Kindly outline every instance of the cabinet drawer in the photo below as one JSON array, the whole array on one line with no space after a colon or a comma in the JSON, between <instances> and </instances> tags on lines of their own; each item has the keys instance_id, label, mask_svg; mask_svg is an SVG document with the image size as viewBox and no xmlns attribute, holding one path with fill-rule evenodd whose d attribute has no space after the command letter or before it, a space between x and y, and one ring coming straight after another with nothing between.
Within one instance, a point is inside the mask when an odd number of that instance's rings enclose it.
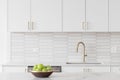
<instances>
[{"instance_id":1,"label":"cabinet drawer","mask_svg":"<svg viewBox=\"0 0 120 80\"><path fill-rule=\"evenodd\" d=\"M62 71L65 72L110 72L110 67L63 67Z\"/></svg>"},{"instance_id":2,"label":"cabinet drawer","mask_svg":"<svg viewBox=\"0 0 120 80\"><path fill-rule=\"evenodd\" d=\"M120 67L111 67L111 72L113 72L120 73Z\"/></svg>"},{"instance_id":3,"label":"cabinet drawer","mask_svg":"<svg viewBox=\"0 0 120 80\"><path fill-rule=\"evenodd\" d=\"M13 67L9 66L4 66L6 67L2 67L2 71L5 72L25 72L25 67L11 66Z\"/></svg>"},{"instance_id":4,"label":"cabinet drawer","mask_svg":"<svg viewBox=\"0 0 120 80\"><path fill-rule=\"evenodd\" d=\"M69 66L71 67L62 67L62 72L83 72L83 67L75 67Z\"/></svg>"}]
</instances>

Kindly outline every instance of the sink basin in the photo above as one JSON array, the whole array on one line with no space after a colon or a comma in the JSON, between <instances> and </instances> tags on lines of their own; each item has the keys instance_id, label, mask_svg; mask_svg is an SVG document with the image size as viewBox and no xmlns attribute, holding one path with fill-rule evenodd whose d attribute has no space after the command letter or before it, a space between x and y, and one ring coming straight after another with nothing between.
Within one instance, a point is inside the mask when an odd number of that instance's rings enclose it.
<instances>
[{"instance_id":1,"label":"sink basin","mask_svg":"<svg viewBox=\"0 0 120 80\"><path fill-rule=\"evenodd\" d=\"M66 62L66 64L100 64L102 63L94 62L85 62L87 63L79 62Z\"/></svg>"}]
</instances>

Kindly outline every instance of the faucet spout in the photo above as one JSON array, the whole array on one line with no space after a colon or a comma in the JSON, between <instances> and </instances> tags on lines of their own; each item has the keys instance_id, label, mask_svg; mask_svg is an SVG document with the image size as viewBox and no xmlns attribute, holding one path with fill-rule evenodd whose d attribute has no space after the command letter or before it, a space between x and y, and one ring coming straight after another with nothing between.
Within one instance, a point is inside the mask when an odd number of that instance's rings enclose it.
<instances>
[{"instance_id":1,"label":"faucet spout","mask_svg":"<svg viewBox=\"0 0 120 80\"><path fill-rule=\"evenodd\" d=\"M83 60L84 64L86 61L86 57L87 55L85 51L85 47L86 47L84 43L82 42L78 42L76 51L77 51L78 54L79 45L82 44L83 46L83 52L84 50L83 55Z\"/></svg>"}]
</instances>

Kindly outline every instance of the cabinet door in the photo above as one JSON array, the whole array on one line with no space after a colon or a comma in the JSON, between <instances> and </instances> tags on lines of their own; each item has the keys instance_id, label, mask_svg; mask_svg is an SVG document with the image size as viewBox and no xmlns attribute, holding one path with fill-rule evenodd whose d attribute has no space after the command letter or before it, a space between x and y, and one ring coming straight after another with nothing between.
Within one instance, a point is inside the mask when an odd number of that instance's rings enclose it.
<instances>
[{"instance_id":1,"label":"cabinet door","mask_svg":"<svg viewBox=\"0 0 120 80\"><path fill-rule=\"evenodd\" d=\"M62 31L61 22L61 0L31 0L31 10L32 24L32 29L33 31L46 32L60 32Z\"/></svg>"},{"instance_id":2,"label":"cabinet door","mask_svg":"<svg viewBox=\"0 0 120 80\"><path fill-rule=\"evenodd\" d=\"M107 32L108 30L108 0L86 0L86 29L87 31L91 31L94 32L92 31L97 32Z\"/></svg>"},{"instance_id":3,"label":"cabinet door","mask_svg":"<svg viewBox=\"0 0 120 80\"><path fill-rule=\"evenodd\" d=\"M85 0L63 0L63 31L66 32L80 32L85 31L83 26L84 26L83 22L85 21Z\"/></svg>"},{"instance_id":4,"label":"cabinet door","mask_svg":"<svg viewBox=\"0 0 120 80\"><path fill-rule=\"evenodd\" d=\"M120 67L111 67L111 72L120 73Z\"/></svg>"},{"instance_id":5,"label":"cabinet door","mask_svg":"<svg viewBox=\"0 0 120 80\"><path fill-rule=\"evenodd\" d=\"M16 31L14 32L21 31L19 32L24 31L28 31L29 26L28 28L28 23L30 20L30 0L8 0L8 30L11 31Z\"/></svg>"},{"instance_id":6,"label":"cabinet door","mask_svg":"<svg viewBox=\"0 0 120 80\"><path fill-rule=\"evenodd\" d=\"M119 31L120 31L120 0L109 0L109 31L114 31L112 32L116 31L114 32Z\"/></svg>"}]
</instances>

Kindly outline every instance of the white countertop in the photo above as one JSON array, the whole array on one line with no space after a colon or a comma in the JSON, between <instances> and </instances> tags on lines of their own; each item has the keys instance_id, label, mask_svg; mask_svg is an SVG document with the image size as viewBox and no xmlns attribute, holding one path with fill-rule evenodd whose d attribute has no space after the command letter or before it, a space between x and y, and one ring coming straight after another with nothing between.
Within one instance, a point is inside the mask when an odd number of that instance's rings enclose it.
<instances>
[{"instance_id":1,"label":"white countertop","mask_svg":"<svg viewBox=\"0 0 120 80\"><path fill-rule=\"evenodd\" d=\"M102 66L120 66L120 64L73 64L59 63L43 63L47 65L60 66L66 67L67 66L74 66L72 67L77 66L84 66L82 67L86 66L88 67L97 66L95 67L99 66L97 67ZM28 63L15 63L11 62L13 63L9 62L5 64L2 64L2 66L25 66L25 67L29 65L29 66L34 65L36 64Z\"/></svg>"},{"instance_id":2,"label":"white countertop","mask_svg":"<svg viewBox=\"0 0 120 80\"><path fill-rule=\"evenodd\" d=\"M54 73L48 78L38 78L34 77L31 73L0 73L0 80L120 80L120 74L114 73Z\"/></svg>"}]
</instances>

